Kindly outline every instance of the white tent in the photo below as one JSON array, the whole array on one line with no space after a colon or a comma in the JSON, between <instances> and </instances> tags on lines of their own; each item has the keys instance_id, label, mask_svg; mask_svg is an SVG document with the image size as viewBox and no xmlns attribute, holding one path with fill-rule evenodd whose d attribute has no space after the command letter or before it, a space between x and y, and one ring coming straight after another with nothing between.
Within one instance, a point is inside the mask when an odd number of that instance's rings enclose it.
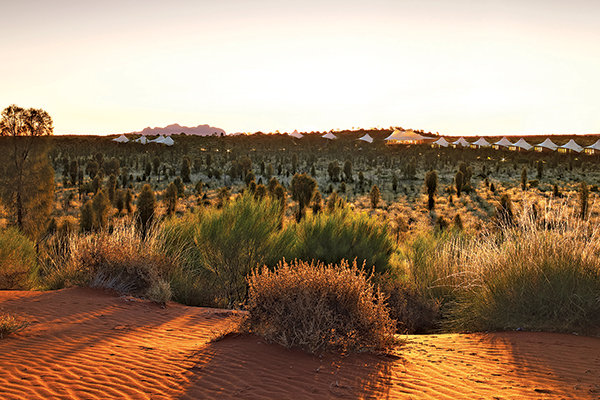
<instances>
[{"instance_id":1,"label":"white tent","mask_svg":"<svg viewBox=\"0 0 600 400\"><path fill-rule=\"evenodd\" d=\"M333 134L333 133L330 132L326 133L326 134L321 137L323 138L327 138L325 139L334 140L338 138Z\"/></svg>"},{"instance_id":2,"label":"white tent","mask_svg":"<svg viewBox=\"0 0 600 400\"><path fill-rule=\"evenodd\" d=\"M166 136L161 143L166 145L168 146L172 146L174 144L174 140L169 136Z\"/></svg>"},{"instance_id":3,"label":"white tent","mask_svg":"<svg viewBox=\"0 0 600 400\"><path fill-rule=\"evenodd\" d=\"M152 140L149 141L152 143L163 143L163 142L165 138L162 134L160 135L156 138Z\"/></svg>"},{"instance_id":4,"label":"white tent","mask_svg":"<svg viewBox=\"0 0 600 400\"><path fill-rule=\"evenodd\" d=\"M513 143L509 141L506 137L503 137L500 141L496 142L493 146L496 148L503 147L509 147L513 145Z\"/></svg>"},{"instance_id":5,"label":"white tent","mask_svg":"<svg viewBox=\"0 0 600 400\"><path fill-rule=\"evenodd\" d=\"M111 139L114 141L120 143L125 143L129 142L129 139L123 134L118 137L119 138Z\"/></svg>"},{"instance_id":6,"label":"white tent","mask_svg":"<svg viewBox=\"0 0 600 400\"><path fill-rule=\"evenodd\" d=\"M586 154L594 154L599 151L600 151L600 139L598 139L594 144L585 147L584 150Z\"/></svg>"},{"instance_id":7,"label":"white tent","mask_svg":"<svg viewBox=\"0 0 600 400\"><path fill-rule=\"evenodd\" d=\"M304 136L301 134L296 130L295 129L292 133L288 134L289 136L300 139L301 138Z\"/></svg>"},{"instance_id":8,"label":"white tent","mask_svg":"<svg viewBox=\"0 0 600 400\"><path fill-rule=\"evenodd\" d=\"M466 141L463 137L460 137L459 139L451 143L456 146L468 147L470 144L470 143Z\"/></svg>"},{"instance_id":9,"label":"white tent","mask_svg":"<svg viewBox=\"0 0 600 400\"><path fill-rule=\"evenodd\" d=\"M531 149L533 147L522 138L521 138L512 146L519 149L527 150L527 151Z\"/></svg>"},{"instance_id":10,"label":"white tent","mask_svg":"<svg viewBox=\"0 0 600 400\"><path fill-rule=\"evenodd\" d=\"M137 139L136 138L135 142L143 144L147 144L148 142L148 140L145 135L144 137L143 135L141 136Z\"/></svg>"},{"instance_id":11,"label":"white tent","mask_svg":"<svg viewBox=\"0 0 600 400\"><path fill-rule=\"evenodd\" d=\"M369 134L365 134L365 135L357 139L363 141L370 143L374 142L373 141L373 139Z\"/></svg>"},{"instance_id":12,"label":"white tent","mask_svg":"<svg viewBox=\"0 0 600 400\"><path fill-rule=\"evenodd\" d=\"M559 151L562 152L567 152L574 151L578 153L579 153L584 149L579 145L572 139L567 142L567 143L563 145L558 147Z\"/></svg>"},{"instance_id":13,"label":"white tent","mask_svg":"<svg viewBox=\"0 0 600 400\"><path fill-rule=\"evenodd\" d=\"M558 146L548 138L547 137L544 141L536 145L535 146L535 150L540 152L546 149L553 151L557 151L556 150Z\"/></svg>"},{"instance_id":14,"label":"white tent","mask_svg":"<svg viewBox=\"0 0 600 400\"><path fill-rule=\"evenodd\" d=\"M396 129L392 134L384 139L390 143L406 143L404 144L420 143L427 138L413 131L414 130L400 131Z\"/></svg>"},{"instance_id":15,"label":"white tent","mask_svg":"<svg viewBox=\"0 0 600 400\"><path fill-rule=\"evenodd\" d=\"M595 143L589 146L588 146L584 148L589 149L600 150L600 139L598 139Z\"/></svg>"},{"instance_id":16,"label":"white tent","mask_svg":"<svg viewBox=\"0 0 600 400\"><path fill-rule=\"evenodd\" d=\"M491 145L487 140L483 138L479 138L478 140L470 144L473 146L480 147L490 147Z\"/></svg>"},{"instance_id":17,"label":"white tent","mask_svg":"<svg viewBox=\"0 0 600 400\"><path fill-rule=\"evenodd\" d=\"M440 147L448 147L449 145L449 143L445 138L441 137L440 138L433 142L432 145L436 145Z\"/></svg>"}]
</instances>

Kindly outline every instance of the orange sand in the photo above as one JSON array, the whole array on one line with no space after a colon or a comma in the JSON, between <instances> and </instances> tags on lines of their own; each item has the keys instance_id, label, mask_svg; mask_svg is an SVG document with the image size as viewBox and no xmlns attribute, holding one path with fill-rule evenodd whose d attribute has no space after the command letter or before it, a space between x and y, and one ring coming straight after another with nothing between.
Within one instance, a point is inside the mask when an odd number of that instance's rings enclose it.
<instances>
[{"instance_id":1,"label":"orange sand","mask_svg":"<svg viewBox=\"0 0 600 400\"><path fill-rule=\"evenodd\" d=\"M463 335L457 334L406 336L407 343L388 356L361 354L344 357L330 354L318 357L266 343L258 337L246 335L229 337L217 342L209 342L239 316L235 312L170 304L164 309L154 304L97 290L77 288L50 292L0 292L0 310L17 314L33 323L25 330L0 340L0 399L228 399L302 399L356 398L507 399L513 398L552 399L558 398L600 399L600 339L570 335L519 332Z\"/></svg>"}]
</instances>

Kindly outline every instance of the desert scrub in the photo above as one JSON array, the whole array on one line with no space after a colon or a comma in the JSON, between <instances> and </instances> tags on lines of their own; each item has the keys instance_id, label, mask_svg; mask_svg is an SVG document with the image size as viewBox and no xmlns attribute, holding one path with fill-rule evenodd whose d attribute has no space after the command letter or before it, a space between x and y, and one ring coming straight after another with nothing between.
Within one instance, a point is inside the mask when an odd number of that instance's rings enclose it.
<instances>
[{"instance_id":1,"label":"desert scrub","mask_svg":"<svg viewBox=\"0 0 600 400\"><path fill-rule=\"evenodd\" d=\"M339 265L297 261L290 263L283 261L273 271L267 268L257 269L248 276L249 292L247 307L250 316L248 322L251 331L271 341L290 347L300 347L311 352L331 350L353 351L386 349L394 344L395 321L390 318L383 294L375 288L363 269L358 268L355 261L351 266L347 261L341 261Z\"/></svg>"},{"instance_id":2,"label":"desert scrub","mask_svg":"<svg viewBox=\"0 0 600 400\"><path fill-rule=\"evenodd\" d=\"M496 237L489 237L468 249L473 253L464 268L470 280L462 282L459 288L456 302L449 315L450 328L461 330L492 330L517 329L572 332L585 332L600 329L600 260L598 256L600 249L600 237L596 230L589 231L587 224L568 225L558 229L546 229L538 224L511 228L503 231L501 241Z\"/></svg>"},{"instance_id":3,"label":"desert scrub","mask_svg":"<svg viewBox=\"0 0 600 400\"><path fill-rule=\"evenodd\" d=\"M146 297L161 303L167 302L170 292L165 283L170 273L177 268L177 259L175 254L165 255L161 242L157 240L157 235L151 228L143 240L133 225L127 226L122 225L115 228L112 233L101 231L87 235L73 235L68 238L66 247L61 254L56 254L47 258L53 261L44 266L41 280L48 289L78 285L107 288L131 295Z\"/></svg>"},{"instance_id":4,"label":"desert scrub","mask_svg":"<svg viewBox=\"0 0 600 400\"><path fill-rule=\"evenodd\" d=\"M377 276L376 281L385 296L391 318L397 321L397 332L411 334L428 332L434 329L439 325L440 309L439 302L420 289L415 285L398 277L393 277L389 274L386 274Z\"/></svg>"},{"instance_id":5,"label":"desert scrub","mask_svg":"<svg viewBox=\"0 0 600 400\"><path fill-rule=\"evenodd\" d=\"M35 246L28 238L15 228L10 228L0 231L0 289L13 289L17 290L28 289L31 285L31 276L35 273L36 265L36 255Z\"/></svg>"},{"instance_id":6,"label":"desert scrub","mask_svg":"<svg viewBox=\"0 0 600 400\"><path fill-rule=\"evenodd\" d=\"M23 329L28 326L27 322L19 320L13 316L9 314L4 313L0 313L0 340L9 334L14 333Z\"/></svg>"},{"instance_id":7,"label":"desert scrub","mask_svg":"<svg viewBox=\"0 0 600 400\"><path fill-rule=\"evenodd\" d=\"M290 253L294 242L294 233L290 230L281 230L280 203L267 197L258 199L249 194L245 194L225 204L219 209L205 209L195 214L190 214L181 219L167 221L163 228L162 235L168 254L181 251L185 269L172 278L176 300L198 300L206 303L196 305L227 307L235 307L246 299L247 288L246 277L252 269L264 264L273 267L283 258ZM185 293L185 298L178 299L178 293Z\"/></svg>"},{"instance_id":8,"label":"desert scrub","mask_svg":"<svg viewBox=\"0 0 600 400\"><path fill-rule=\"evenodd\" d=\"M364 213L354 212L348 209L336 209L332 212L309 215L296 225L288 228L295 231L297 242L293 253L294 257L299 259L320 261L326 263L338 263L343 259L352 260L356 259L359 265L365 263L369 269L374 267L377 272L384 272L390 269L390 259L395 248L394 243L388 225L376 220Z\"/></svg>"}]
</instances>

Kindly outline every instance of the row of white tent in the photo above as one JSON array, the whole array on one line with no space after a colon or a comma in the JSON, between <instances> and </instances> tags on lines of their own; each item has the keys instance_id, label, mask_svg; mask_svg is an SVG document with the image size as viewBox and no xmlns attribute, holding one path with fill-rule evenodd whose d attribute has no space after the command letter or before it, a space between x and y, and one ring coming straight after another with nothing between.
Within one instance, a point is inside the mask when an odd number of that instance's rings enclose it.
<instances>
[{"instance_id":1,"label":"row of white tent","mask_svg":"<svg viewBox=\"0 0 600 400\"><path fill-rule=\"evenodd\" d=\"M535 150L540 151L546 150L555 151L562 149L564 151L573 151L579 153L586 149L590 149L596 151L600 151L600 138L593 144L584 148L571 139L566 143L564 145L560 146L552 142L551 138L546 138L543 142L533 145L530 144L522 138L513 143L505 137L494 143L490 143L484 138L480 138L476 141L471 143L467 141L462 137L455 141L449 143L445 138L441 137L432 143L433 144L442 147L447 147L451 145L458 147L468 147L473 146L480 147L511 148L528 151L534 148Z\"/></svg>"},{"instance_id":2,"label":"row of white tent","mask_svg":"<svg viewBox=\"0 0 600 400\"><path fill-rule=\"evenodd\" d=\"M170 146L174 145L174 140L169 136L159 135L156 139L150 140L147 139L146 136L143 135L133 141L137 143L145 144L150 143L155 143L164 144ZM130 141L126 136L122 134L122 135L116 138L112 140L119 143L126 143Z\"/></svg>"},{"instance_id":3,"label":"row of white tent","mask_svg":"<svg viewBox=\"0 0 600 400\"><path fill-rule=\"evenodd\" d=\"M600 138L593 144L584 148L578 144L572 139L565 144L560 146L552 142L551 138L546 138L543 142L533 145L530 144L522 138L514 143L504 137L500 140L494 143L490 143L483 137L473 142L469 142L462 137L452 142L448 142L445 138L441 137L431 144L443 147L447 147L452 145L456 147L469 147L473 146L487 148L485 147L503 148L528 151L532 149L539 151L547 150L554 151L561 149L564 151L573 151L579 153L585 149L589 149L595 151L600 151ZM422 142L429 139L411 130L406 131L394 130L392 134L385 138L386 141L391 142L416 143ZM368 133L357 139L365 142L372 143L373 139ZM338 138L330 132L320 136L326 139L333 140ZM288 135L298 139L304 137L296 130Z\"/></svg>"}]
</instances>

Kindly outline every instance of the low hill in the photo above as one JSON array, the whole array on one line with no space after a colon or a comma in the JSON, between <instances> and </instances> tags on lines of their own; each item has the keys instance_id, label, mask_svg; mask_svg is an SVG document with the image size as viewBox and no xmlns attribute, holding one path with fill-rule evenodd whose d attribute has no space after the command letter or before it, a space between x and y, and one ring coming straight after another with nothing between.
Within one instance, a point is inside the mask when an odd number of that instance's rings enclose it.
<instances>
[{"instance_id":1,"label":"low hill","mask_svg":"<svg viewBox=\"0 0 600 400\"><path fill-rule=\"evenodd\" d=\"M225 130L205 124L192 127L182 126L178 124L172 124L165 127L158 127L152 128L148 127L138 132L132 132L127 134L135 134L148 136L167 135L174 135L181 134L201 136L210 136L214 135L218 136L225 135Z\"/></svg>"}]
</instances>

